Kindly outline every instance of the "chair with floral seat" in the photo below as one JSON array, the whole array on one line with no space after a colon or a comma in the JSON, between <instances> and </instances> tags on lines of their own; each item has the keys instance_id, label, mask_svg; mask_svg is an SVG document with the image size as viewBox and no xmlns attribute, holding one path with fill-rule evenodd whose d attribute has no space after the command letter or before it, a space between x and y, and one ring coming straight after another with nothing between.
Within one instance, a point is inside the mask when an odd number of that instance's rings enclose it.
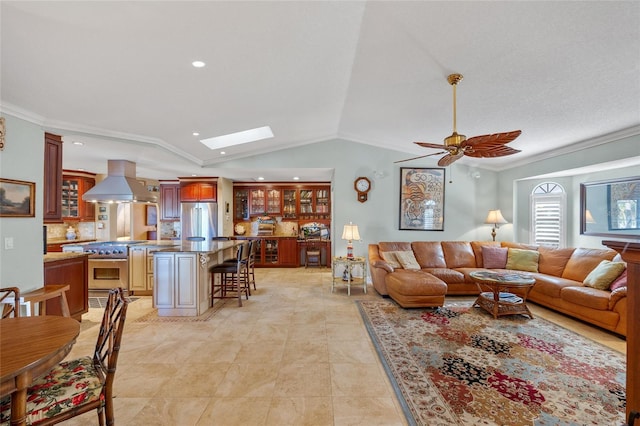
<instances>
[{"instance_id":1,"label":"chair with floral seat","mask_svg":"<svg viewBox=\"0 0 640 426\"><path fill-rule=\"evenodd\" d=\"M114 416L112 391L128 303L125 299L121 288L110 290L93 356L88 356L60 363L47 374L34 381L27 391L27 425L53 425L95 409L101 426L114 424ZM0 400L0 424L8 423L10 418L11 402L9 397Z\"/></svg>"}]
</instances>

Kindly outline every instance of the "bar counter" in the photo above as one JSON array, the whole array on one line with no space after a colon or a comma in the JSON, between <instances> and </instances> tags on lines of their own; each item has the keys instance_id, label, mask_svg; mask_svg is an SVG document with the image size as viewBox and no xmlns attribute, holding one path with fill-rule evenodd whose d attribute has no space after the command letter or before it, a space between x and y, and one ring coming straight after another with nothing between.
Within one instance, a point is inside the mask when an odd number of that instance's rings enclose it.
<instances>
[{"instance_id":1,"label":"bar counter","mask_svg":"<svg viewBox=\"0 0 640 426\"><path fill-rule=\"evenodd\" d=\"M154 307L158 309L158 316L199 316L205 313L211 306L211 285L209 269L225 260L235 256L236 247L244 242L240 240L221 241L183 242L179 245L171 246L154 251L154 282L153 295Z\"/></svg>"}]
</instances>

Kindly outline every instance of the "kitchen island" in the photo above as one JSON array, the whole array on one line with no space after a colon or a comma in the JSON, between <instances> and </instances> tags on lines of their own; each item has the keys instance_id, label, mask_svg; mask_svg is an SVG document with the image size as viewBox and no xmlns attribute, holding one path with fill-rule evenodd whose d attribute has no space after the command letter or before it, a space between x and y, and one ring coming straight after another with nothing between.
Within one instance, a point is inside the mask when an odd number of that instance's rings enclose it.
<instances>
[{"instance_id":1,"label":"kitchen island","mask_svg":"<svg viewBox=\"0 0 640 426\"><path fill-rule=\"evenodd\" d=\"M230 239L229 241L183 242L179 245L159 249L153 253L154 275L153 302L158 311L158 316L198 316L204 314L211 305L211 286L209 270L212 266L218 265L226 259L234 258L237 246L244 242Z\"/></svg>"}]
</instances>

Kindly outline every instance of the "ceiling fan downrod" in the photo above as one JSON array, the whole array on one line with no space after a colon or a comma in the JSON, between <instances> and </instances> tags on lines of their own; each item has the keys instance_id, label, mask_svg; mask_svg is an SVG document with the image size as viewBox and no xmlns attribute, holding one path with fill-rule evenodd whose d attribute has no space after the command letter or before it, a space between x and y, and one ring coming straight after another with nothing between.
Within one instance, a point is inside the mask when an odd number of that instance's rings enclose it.
<instances>
[{"instance_id":1,"label":"ceiling fan downrod","mask_svg":"<svg viewBox=\"0 0 640 426\"><path fill-rule=\"evenodd\" d=\"M456 101L456 88L458 83L463 80L463 75L459 74L450 74L447 79L448 83L453 86L453 130L454 134L457 133L456 114L456 108L457 110Z\"/></svg>"}]
</instances>

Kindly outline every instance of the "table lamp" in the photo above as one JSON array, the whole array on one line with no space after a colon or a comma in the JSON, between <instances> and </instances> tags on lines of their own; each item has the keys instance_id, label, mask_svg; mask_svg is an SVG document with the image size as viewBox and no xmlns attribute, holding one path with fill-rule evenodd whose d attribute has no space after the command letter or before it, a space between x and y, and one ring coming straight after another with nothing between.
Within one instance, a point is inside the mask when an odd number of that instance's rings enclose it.
<instances>
[{"instance_id":1,"label":"table lamp","mask_svg":"<svg viewBox=\"0 0 640 426\"><path fill-rule=\"evenodd\" d=\"M496 210L490 210L486 219L485 223L494 225L492 229L492 234L493 241L495 241L496 233L496 229L498 229L500 224L507 224L507 222L502 215L500 209Z\"/></svg>"},{"instance_id":2,"label":"table lamp","mask_svg":"<svg viewBox=\"0 0 640 426\"><path fill-rule=\"evenodd\" d=\"M348 225L344 225L342 237L343 240L347 240L347 258L352 260L353 256L353 251L352 240L360 240L360 234L359 236L358 226L353 224L351 221Z\"/></svg>"}]
</instances>

